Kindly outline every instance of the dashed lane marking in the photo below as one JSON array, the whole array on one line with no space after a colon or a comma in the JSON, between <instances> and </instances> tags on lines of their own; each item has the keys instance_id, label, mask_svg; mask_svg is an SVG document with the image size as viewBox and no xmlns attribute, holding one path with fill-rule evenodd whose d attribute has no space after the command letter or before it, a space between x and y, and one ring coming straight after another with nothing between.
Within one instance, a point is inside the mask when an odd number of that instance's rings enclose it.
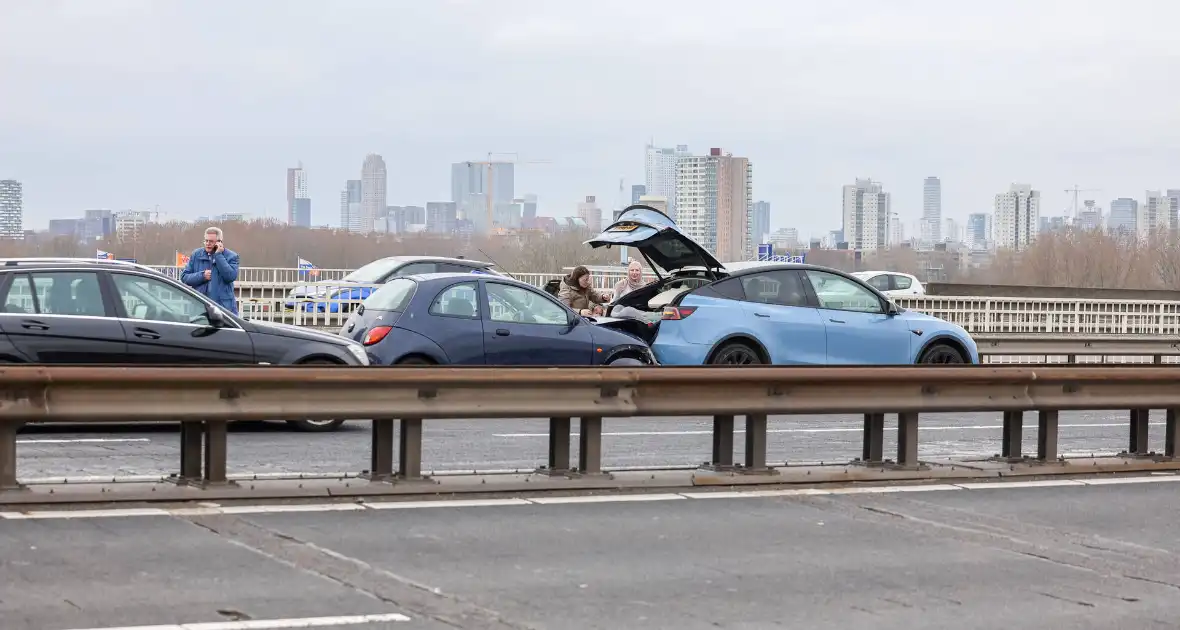
<instances>
[{"instance_id":1,"label":"dashed lane marking","mask_svg":"<svg viewBox=\"0 0 1180 630\"><path fill-rule=\"evenodd\" d=\"M411 621L408 616L396 613L319 617L233 621L226 621L135 626L80 628L72 630L283 630L293 628L315 628Z\"/></svg>"},{"instance_id":2,"label":"dashed lane marking","mask_svg":"<svg viewBox=\"0 0 1180 630\"><path fill-rule=\"evenodd\" d=\"M44 510L23 512L0 512L0 520L112 518L143 516L194 516L268 514L442 508L504 507L508 506L656 502L680 500L735 499L905 493L922 492L991 491L1059 487L1089 487L1154 483L1180 482L1180 474L1153 474L1148 476L1050 480L971 482L948 484L910 484L831 488L794 488L770 490L741 490L731 491L530 497L524 498L435 500L273 505L245 505L221 506L215 503L206 503L193 507L168 508L84 509Z\"/></svg>"}]
</instances>

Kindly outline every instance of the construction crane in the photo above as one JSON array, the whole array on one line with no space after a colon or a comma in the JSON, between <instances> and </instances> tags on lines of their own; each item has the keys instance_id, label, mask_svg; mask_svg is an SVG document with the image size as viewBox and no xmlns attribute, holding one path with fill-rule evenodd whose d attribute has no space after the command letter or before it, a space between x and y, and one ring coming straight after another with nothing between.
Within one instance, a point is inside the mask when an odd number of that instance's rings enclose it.
<instances>
[{"instance_id":1,"label":"construction crane","mask_svg":"<svg viewBox=\"0 0 1180 630\"><path fill-rule=\"evenodd\" d=\"M1101 189L1080 189L1076 183L1072 189L1066 189L1064 192L1073 194L1072 207L1067 209L1066 217L1069 218L1072 212L1072 218L1076 219L1078 213L1079 203L1079 194L1089 192L1101 192Z\"/></svg>"},{"instance_id":2,"label":"construction crane","mask_svg":"<svg viewBox=\"0 0 1180 630\"><path fill-rule=\"evenodd\" d=\"M517 159L509 160L493 160L493 156L498 155L509 155L519 157L519 154L514 152L488 152L487 159L483 164L486 168L485 187L487 222L487 229L489 234L492 233L494 224L494 189L493 166L497 164L547 164L552 162L549 160L535 160L521 161Z\"/></svg>"}]
</instances>

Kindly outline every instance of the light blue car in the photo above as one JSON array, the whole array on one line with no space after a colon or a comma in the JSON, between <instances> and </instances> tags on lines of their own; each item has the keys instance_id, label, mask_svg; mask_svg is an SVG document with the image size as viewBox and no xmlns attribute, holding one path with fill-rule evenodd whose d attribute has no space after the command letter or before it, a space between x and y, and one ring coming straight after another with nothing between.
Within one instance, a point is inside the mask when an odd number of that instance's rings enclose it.
<instances>
[{"instance_id":1,"label":"light blue car","mask_svg":"<svg viewBox=\"0 0 1180 630\"><path fill-rule=\"evenodd\" d=\"M586 242L593 247L624 245L638 249L657 273L658 280L628 294L612 305L607 315L615 318L625 313L636 317L635 333L645 337L661 365L850 365L979 364L977 345L962 327L931 316L901 308L866 283L844 272L815 265L771 263L741 265L741 270L728 270L707 251L684 234L669 217L652 207L639 205L627 208L602 234ZM656 326L644 321L645 313L663 313Z\"/></svg>"}]
</instances>

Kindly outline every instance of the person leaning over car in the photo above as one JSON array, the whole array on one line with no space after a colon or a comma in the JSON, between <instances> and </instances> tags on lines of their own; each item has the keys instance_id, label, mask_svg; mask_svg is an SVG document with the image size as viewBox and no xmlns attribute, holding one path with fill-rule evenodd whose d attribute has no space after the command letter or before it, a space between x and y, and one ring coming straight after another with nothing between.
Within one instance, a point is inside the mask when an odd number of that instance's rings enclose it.
<instances>
[{"instance_id":1,"label":"person leaning over car","mask_svg":"<svg viewBox=\"0 0 1180 630\"><path fill-rule=\"evenodd\" d=\"M579 265L567 276L562 279L558 296L559 300L581 315L603 314L603 305L608 302L610 298L591 288L591 276L589 271L584 265Z\"/></svg>"},{"instance_id":2,"label":"person leaning over car","mask_svg":"<svg viewBox=\"0 0 1180 630\"><path fill-rule=\"evenodd\" d=\"M223 242L223 231L217 227L210 227L205 230L203 247L194 250L181 274L181 281L194 288L231 312L237 314L237 304L234 287L239 271L239 256L236 252L226 249Z\"/></svg>"}]
</instances>

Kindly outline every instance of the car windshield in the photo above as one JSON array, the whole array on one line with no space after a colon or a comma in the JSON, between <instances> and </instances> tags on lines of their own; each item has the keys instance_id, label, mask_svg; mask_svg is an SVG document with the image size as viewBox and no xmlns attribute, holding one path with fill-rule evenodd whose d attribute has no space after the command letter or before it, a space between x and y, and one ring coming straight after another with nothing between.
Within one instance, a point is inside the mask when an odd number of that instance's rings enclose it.
<instances>
[{"instance_id":1,"label":"car windshield","mask_svg":"<svg viewBox=\"0 0 1180 630\"><path fill-rule=\"evenodd\" d=\"M409 303L416 289L417 283L412 280L404 278L397 278L384 285L363 301L364 308L372 310L391 311L402 312Z\"/></svg>"},{"instance_id":2,"label":"car windshield","mask_svg":"<svg viewBox=\"0 0 1180 630\"><path fill-rule=\"evenodd\" d=\"M404 261L395 259L382 259L367 264L351 272L342 278L342 281L364 284L371 284L380 282L381 279L389 274Z\"/></svg>"}]
</instances>

